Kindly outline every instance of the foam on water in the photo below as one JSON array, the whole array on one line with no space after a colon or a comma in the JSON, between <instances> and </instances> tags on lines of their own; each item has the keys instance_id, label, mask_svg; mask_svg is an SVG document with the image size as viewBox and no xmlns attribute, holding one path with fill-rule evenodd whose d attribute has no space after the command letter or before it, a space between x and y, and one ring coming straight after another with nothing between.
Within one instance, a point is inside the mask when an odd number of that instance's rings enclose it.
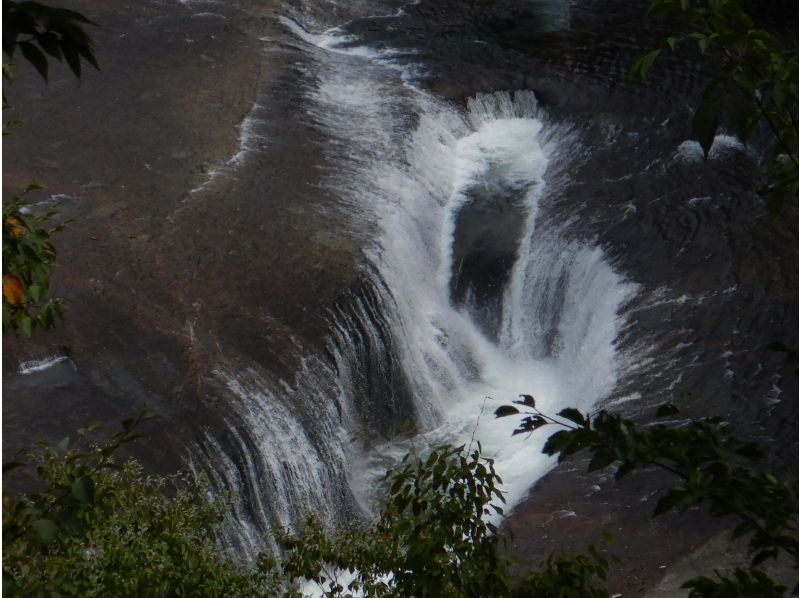
<instances>
[{"instance_id":1,"label":"foam on water","mask_svg":"<svg viewBox=\"0 0 800 598\"><path fill-rule=\"evenodd\" d=\"M563 239L559 229L535 230L539 204L546 192L545 174L554 144L542 131L547 125L531 91L475 96L464 113L443 105L421 105L422 117L407 146L405 159L392 164L374 164L360 192L379 214L380 236L370 255L391 295L382 304L393 311L390 318L395 349L410 380L423 433L413 443L417 450L445 442L459 444L480 441L485 455L494 458L511 506L552 463L540 454L541 442L513 435L510 420L494 420L491 411L522 393L534 394L542 411L554 413L569 405L587 410L612 391L616 378L614 347L619 306L636 290L614 272L599 249ZM466 310L455 306L450 297L456 218L470 197L471 188L486 186L521 191L527 217L517 257L503 299L500 341L490 340ZM410 442L385 444L377 452L382 458L365 457L354 485L365 492L360 499L369 505L371 481L391 461L409 449Z\"/></svg>"},{"instance_id":2,"label":"foam on water","mask_svg":"<svg viewBox=\"0 0 800 598\"><path fill-rule=\"evenodd\" d=\"M339 27L333 28L321 33L313 33L306 30L295 20L286 16L280 16L279 21L295 35L307 43L329 52L366 58L387 58L393 55L393 51L379 51L364 45L357 44L357 38L342 33Z\"/></svg>"},{"instance_id":3,"label":"foam on water","mask_svg":"<svg viewBox=\"0 0 800 598\"><path fill-rule=\"evenodd\" d=\"M252 528L294 524L310 509L334 522L353 498L366 513L374 506L376 479L406 452L448 442L458 445L481 441L484 456L494 458L510 505L516 504L553 462L539 453L546 433L527 438L510 434L517 422L492 417L493 410L525 393L535 395L539 409L552 414L569 405L586 411L613 392L619 369L614 342L622 325L620 310L637 289L616 273L599 247L567 237L566 224L541 217L542 210L559 192L553 172L570 161L568 137L542 112L532 91L475 95L465 108L439 100L413 87L406 68L390 62L374 51L354 51L335 30L312 35L287 18L286 26L311 45L320 67L308 90L308 116L332 140L324 156L331 166L324 184L339 197L339 205L358 229L373 233L365 249L374 302L355 299L352 313L333 316L329 351L333 364L305 367L291 384L270 383L251 372L219 373L236 401L238 428L229 443L245 454L236 461L211 456L224 448L207 442L206 451L218 465L218 480L236 496L261 494L235 506L231 525L249 527L238 544L251 554L258 535ZM508 192L523 220L515 257L500 295L499 331L490 336L476 320L471 309L452 300L451 291L460 212L489 195L503 201ZM387 373L375 378L385 386L365 399L362 383L364 362L373 370L399 371L407 385L419 434L412 439L352 444L349 434L362 426L364 400L375 400L374 412L388 411L393 396Z\"/></svg>"},{"instance_id":4,"label":"foam on water","mask_svg":"<svg viewBox=\"0 0 800 598\"><path fill-rule=\"evenodd\" d=\"M365 76L377 68L369 64L354 77L349 70L326 72L313 97L319 107L318 116L336 134L349 135L349 155L333 155L341 167L335 184L350 195L347 200L361 219L374 219L380 233L368 252L385 290L381 305L388 311L394 350L409 381L425 436L416 443L468 442L475 428L487 455L495 457L512 501L519 499L550 462L539 456L540 444L510 435L509 422L490 417L493 407L524 392L536 394L541 408L554 411L569 405L587 409L612 391L616 378L614 351L619 306L636 290L613 271L600 249L565 240L557 229L536 233L537 206L546 192L545 173L557 145L532 92L502 93L475 96L464 111L417 93L399 107L397 97L387 97L387 86ZM485 185L522 191L526 221L517 259L504 294L500 342L489 340L466 311L455 306L449 296L457 215L469 200L472 187ZM391 154L392 114L402 114L410 105L419 122L406 137L400 153ZM366 455L353 485L364 490L388 460ZM381 447L378 454L398 456L409 447L406 442ZM329 83L345 78L347 85Z\"/></svg>"},{"instance_id":5,"label":"foam on water","mask_svg":"<svg viewBox=\"0 0 800 598\"><path fill-rule=\"evenodd\" d=\"M736 137L728 134L721 133L716 135L709 150L708 158L713 159L720 159L730 154L746 151L745 145ZM701 162L704 158L703 150L701 145L698 141L692 140L686 140L679 145L674 158L682 160L686 162Z\"/></svg>"},{"instance_id":6,"label":"foam on water","mask_svg":"<svg viewBox=\"0 0 800 598\"><path fill-rule=\"evenodd\" d=\"M61 363L67 362L74 369L76 369L74 364L67 355L53 355L37 360L28 360L24 361L19 364L18 372L23 375L28 375L41 372L51 368Z\"/></svg>"},{"instance_id":7,"label":"foam on water","mask_svg":"<svg viewBox=\"0 0 800 598\"><path fill-rule=\"evenodd\" d=\"M207 189L221 177L226 177L234 176L236 172L243 164L248 154L262 149L269 140L258 131L261 124L260 113L264 108L256 102L252 106L250 110L238 127L238 148L236 153L222 163L210 168L204 181L198 186L189 191L191 196ZM184 198L184 202L189 200Z\"/></svg>"}]
</instances>

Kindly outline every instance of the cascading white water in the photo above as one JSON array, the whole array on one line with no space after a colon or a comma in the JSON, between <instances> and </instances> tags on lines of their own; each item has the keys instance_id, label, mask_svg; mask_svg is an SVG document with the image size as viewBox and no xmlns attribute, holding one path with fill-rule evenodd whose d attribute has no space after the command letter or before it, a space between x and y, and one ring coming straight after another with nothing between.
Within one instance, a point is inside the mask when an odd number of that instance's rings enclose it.
<instances>
[{"instance_id":1,"label":"cascading white water","mask_svg":"<svg viewBox=\"0 0 800 598\"><path fill-rule=\"evenodd\" d=\"M491 411L522 393L534 394L541 409L553 414L568 405L587 410L611 392L617 376L614 349L620 305L635 291L634 285L624 283L604 259L601 249L566 240L557 226L540 231L536 225L539 204L549 193L545 180L549 154L558 151L558 136L542 131L547 125L531 91L475 96L463 114L449 106L416 100L423 107L419 122L406 147L403 161L376 164L365 174L361 196L378 215L380 234L369 255L391 295L384 298L396 351L411 386L423 434L412 443L400 442L383 446L355 469L359 477L350 476L356 489L370 489L370 481L413 444L421 451L426 444L481 442L485 455L493 458L503 478L509 504L515 504L552 462L540 454L541 442L512 435L508 420L494 420ZM502 301L502 328L498 341L489 338L467 308L456 306L451 295L456 220L474 188L517 192L526 219L517 255Z\"/></svg>"},{"instance_id":2,"label":"cascading white water","mask_svg":"<svg viewBox=\"0 0 800 598\"><path fill-rule=\"evenodd\" d=\"M314 513L327 521L336 521L346 501L343 470L349 438L341 420L351 414L342 412L341 393L324 383L334 378L330 366L313 359L304 362L297 379L297 386L277 385L263 379L254 371L232 373L218 369L214 374L227 389L237 417L227 419L226 448L209 433L202 444L203 458L190 460L195 473L202 469L202 462L213 463L212 480L217 488L231 491L232 509L228 516L228 545L241 554L252 557L273 541L263 532L294 524L307 513ZM231 459L230 452L238 462Z\"/></svg>"},{"instance_id":3,"label":"cascading white water","mask_svg":"<svg viewBox=\"0 0 800 598\"><path fill-rule=\"evenodd\" d=\"M391 54L346 47L333 35L308 35L288 19L286 25L319 49L311 49L323 66L308 93L312 105L309 114L335 142L325 157L333 166L325 184L337 193L354 226L374 232L366 249L382 330L376 329L376 318L358 310L332 323L331 365L306 368L291 385L271 384L250 376L223 374L236 401L239 422L233 436L240 464L214 455L225 450L210 439L205 449L218 466L218 482L248 501L235 507L232 525L253 528L292 524L309 509L333 519L350 492L367 512L372 507L374 480L407 450L442 443L466 444L480 440L485 456L494 458L510 504L515 504L552 463L540 453L541 439L512 436L513 422L493 419L491 411L522 393L534 394L542 411L554 413L567 406L587 410L611 393L618 375L614 344L619 328L620 309L636 288L614 272L600 248L566 238L562 223L541 221L539 208L557 193L550 161L569 162L568 138L543 115L532 91L476 95L464 110L423 93L408 82L407 70L391 62ZM478 318L475 303L453 301L454 279L464 279L454 258L462 211L479 209L487 198L519 216L518 238L512 239L516 254L499 295L499 329L493 335ZM411 440L393 441L358 451L348 436L359 427L362 388L354 383L354 372L366 349L400 369L408 385L420 434ZM258 541L251 529L236 544L251 554ZM370 338L357 343L353 317ZM500 229L495 235L518 234Z\"/></svg>"}]
</instances>

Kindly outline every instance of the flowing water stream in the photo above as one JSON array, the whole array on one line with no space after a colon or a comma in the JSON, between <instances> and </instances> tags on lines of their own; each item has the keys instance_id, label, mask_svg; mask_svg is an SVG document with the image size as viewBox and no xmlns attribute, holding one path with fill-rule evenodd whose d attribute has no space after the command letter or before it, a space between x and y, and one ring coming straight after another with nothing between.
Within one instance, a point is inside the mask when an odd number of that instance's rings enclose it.
<instances>
[{"instance_id":1,"label":"flowing water stream","mask_svg":"<svg viewBox=\"0 0 800 598\"><path fill-rule=\"evenodd\" d=\"M464 107L440 100L414 85L415 64L387 48L372 49L338 29L313 34L294 19L281 18L297 46L312 55L317 68L305 84L309 116L330 139L324 159L330 164L324 185L336 191L352 225L370 231L365 270L367 292L353 300L351 308L332 315L328 359L309 355L293 383L267 381L255 372L216 371L236 401L236 417L229 420L232 439L226 447L209 434L200 451L214 464L213 479L235 497L228 541L249 556L264 546L263 530L292 524L311 511L332 522L373 512L378 477L408 451L424 452L429 445L481 443L484 456L494 458L511 508L553 463L540 453L541 440L511 435L512 424L492 418L494 409L523 393L534 394L542 411L553 413L569 405L587 411L612 391L621 365L614 346L626 302L636 293L636 286L616 272L599 247L567 238L561 222L540 219L540 206L558 195L560 182L574 155L570 127L551 121L531 91L516 90L474 95ZM363 439L364 420L396 432L385 414L407 419L415 434Z\"/></svg>"},{"instance_id":2,"label":"flowing water stream","mask_svg":"<svg viewBox=\"0 0 800 598\"><path fill-rule=\"evenodd\" d=\"M721 129L707 157L691 136L691 120L709 72L702 60L679 53L661 56L642 86L626 85L628 67L672 26L646 16L647 0L286 0L266 6L258 0L189 0L121 14L103 28L111 69L82 89L79 116L61 86L17 86L44 136L82 139L86 122L113 123L130 114L147 115L148 126L106 127L82 160L50 162L29 144L15 162L25 173L36 164L66 176L80 195L55 195L65 212L109 233L86 246L84 226L65 230L65 295L77 298L56 347L28 355L12 349L19 370L4 372L4 447L17 448L40 432L56 439L91 421L115 422L145 402L162 416L135 454L152 472L172 471L185 455L194 471L207 473L214 496L231 497L223 542L243 561L277 545L268 534L314 515L332 527L374 517L383 473L410 451L421 456L433 445L481 443L484 456L494 458L508 502L503 529L517 531L513 551L526 568L554 549L585 546L609 529L617 536L630 588L649 587L668 564L706 542L711 531L687 520L650 520L657 494L649 471L618 484L607 471L584 474L580 457L557 465L539 452L551 428L514 437L515 418L494 419L495 409L529 393L542 411L607 409L647 426L665 401L681 408L672 424L719 413L743 436L766 444L780 466L797 463L797 367L769 345L797 346L797 218L770 219L755 183L766 146L742 143ZM241 118L238 143L226 158L215 145L231 120L217 121L210 136L200 127L218 117ZM158 70L140 59L164 48L176 59ZM201 71L211 89L177 90ZM114 32L135 21L148 36L117 36ZM138 40L159 40L141 53L129 51ZM98 84L113 72L124 85ZM54 100L52 133L43 125ZM190 102L186 119L171 116Z\"/></svg>"}]
</instances>

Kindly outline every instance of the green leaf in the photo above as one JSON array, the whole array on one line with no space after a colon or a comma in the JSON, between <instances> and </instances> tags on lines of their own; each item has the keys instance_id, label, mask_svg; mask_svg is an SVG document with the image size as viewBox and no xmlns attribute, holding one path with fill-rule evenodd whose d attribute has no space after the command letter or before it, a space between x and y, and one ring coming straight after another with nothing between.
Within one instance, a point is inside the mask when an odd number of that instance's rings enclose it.
<instances>
[{"instance_id":1,"label":"green leaf","mask_svg":"<svg viewBox=\"0 0 800 598\"><path fill-rule=\"evenodd\" d=\"M692 122L692 129L694 137L701 145L703 149L705 157L707 158L714 141L718 127L720 115L721 103L721 98L718 90L715 84L711 84L705 91L701 102L694 115Z\"/></svg>"},{"instance_id":2,"label":"green leaf","mask_svg":"<svg viewBox=\"0 0 800 598\"><path fill-rule=\"evenodd\" d=\"M526 406L532 408L536 407L535 399L532 395L524 394L520 394L519 397L523 400L519 401L514 401L514 403Z\"/></svg>"},{"instance_id":3,"label":"green leaf","mask_svg":"<svg viewBox=\"0 0 800 598\"><path fill-rule=\"evenodd\" d=\"M42 298L44 294L44 290L41 286L36 284L33 284L28 287L27 292L29 296L33 302L38 303Z\"/></svg>"},{"instance_id":4,"label":"green leaf","mask_svg":"<svg viewBox=\"0 0 800 598\"><path fill-rule=\"evenodd\" d=\"M81 66L80 57L76 49L73 45L64 43L61 48L64 57L69 67L77 79L80 79L81 73Z\"/></svg>"},{"instance_id":5,"label":"green leaf","mask_svg":"<svg viewBox=\"0 0 800 598\"><path fill-rule=\"evenodd\" d=\"M519 410L515 407L510 405L505 405L497 408L494 413L495 417L498 418L505 417L511 415L518 414Z\"/></svg>"},{"instance_id":6,"label":"green leaf","mask_svg":"<svg viewBox=\"0 0 800 598\"><path fill-rule=\"evenodd\" d=\"M18 44L23 55L36 69L46 82L48 79L48 63L46 57L36 45L29 41L25 41Z\"/></svg>"},{"instance_id":7,"label":"green leaf","mask_svg":"<svg viewBox=\"0 0 800 598\"><path fill-rule=\"evenodd\" d=\"M78 51L81 56L92 66L97 70L101 70L100 69L90 45L86 44L78 46Z\"/></svg>"},{"instance_id":8,"label":"green leaf","mask_svg":"<svg viewBox=\"0 0 800 598\"><path fill-rule=\"evenodd\" d=\"M48 544L52 542L57 538L59 530L55 523L53 521L46 519L41 519L34 521L31 525L31 527L39 541L44 544Z\"/></svg>"},{"instance_id":9,"label":"green leaf","mask_svg":"<svg viewBox=\"0 0 800 598\"><path fill-rule=\"evenodd\" d=\"M94 499L94 482L89 476L84 476L74 480L71 485L71 490L72 494L76 499L85 504L91 504Z\"/></svg>"},{"instance_id":10,"label":"green leaf","mask_svg":"<svg viewBox=\"0 0 800 598\"><path fill-rule=\"evenodd\" d=\"M19 325L25 335L30 338L32 335L34 326L32 318L26 314L22 314L19 319Z\"/></svg>"},{"instance_id":11,"label":"green leaf","mask_svg":"<svg viewBox=\"0 0 800 598\"><path fill-rule=\"evenodd\" d=\"M57 36L53 32L48 32L38 37L39 44L45 52L54 58L60 61L62 60Z\"/></svg>"},{"instance_id":12,"label":"green leaf","mask_svg":"<svg viewBox=\"0 0 800 598\"><path fill-rule=\"evenodd\" d=\"M556 414L561 417L571 421L577 424L582 427L586 427L587 423L586 419L580 411L574 408L566 408Z\"/></svg>"},{"instance_id":13,"label":"green leaf","mask_svg":"<svg viewBox=\"0 0 800 598\"><path fill-rule=\"evenodd\" d=\"M634 62L629 72L628 79L632 80L638 77L643 80L646 78L647 74L655 61L661 53L661 49L656 49L641 57Z\"/></svg>"},{"instance_id":14,"label":"green leaf","mask_svg":"<svg viewBox=\"0 0 800 598\"><path fill-rule=\"evenodd\" d=\"M542 452L549 455L559 454L559 463L571 455L576 453L590 445L594 437L594 433L585 429L577 430L562 430L550 436L543 447Z\"/></svg>"},{"instance_id":15,"label":"green leaf","mask_svg":"<svg viewBox=\"0 0 800 598\"><path fill-rule=\"evenodd\" d=\"M539 428L548 424L550 422L540 415L533 415L524 418L518 428L513 431L512 436L524 433L530 433Z\"/></svg>"}]
</instances>

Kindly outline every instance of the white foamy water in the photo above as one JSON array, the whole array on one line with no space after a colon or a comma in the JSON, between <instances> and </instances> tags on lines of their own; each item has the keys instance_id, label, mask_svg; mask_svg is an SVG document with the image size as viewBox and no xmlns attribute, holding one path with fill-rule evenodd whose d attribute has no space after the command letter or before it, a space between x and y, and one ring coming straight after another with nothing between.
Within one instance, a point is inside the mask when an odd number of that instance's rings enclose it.
<instances>
[{"instance_id":1,"label":"white foamy water","mask_svg":"<svg viewBox=\"0 0 800 598\"><path fill-rule=\"evenodd\" d=\"M420 102L420 122L407 143L404 158L390 163L376 161L362 177L363 187L355 190L378 219L379 237L369 255L388 291L381 304L388 310L395 350L409 379L423 434L412 442L391 443L366 456L351 478L365 505L370 504L373 478L413 445L417 451L441 443L467 444L480 440L484 455L495 459L511 507L521 499L533 482L553 464L540 453L545 431L532 438L511 435L514 421L493 419L494 409L523 393L534 394L542 411L554 413L567 406L588 410L612 391L617 377L614 348L620 307L636 290L612 270L600 249L561 238L559 229L536 230L539 205L548 194L545 178L551 154L558 152L558 138L544 131L547 125L531 91L476 96L464 112L433 102ZM450 291L453 274L453 250L457 215L470 199L470 189L487 187L522 192L526 220L517 258L505 290L502 305L502 329L498 340L489 339L468 311L453 304Z\"/></svg>"},{"instance_id":2,"label":"white foamy water","mask_svg":"<svg viewBox=\"0 0 800 598\"><path fill-rule=\"evenodd\" d=\"M228 542L244 553L253 556L272 540L263 535L264 530L281 528L296 523L298 518L308 513L315 513L324 520L336 521L337 510L343 501L334 499L335 494L343 494L341 469L346 461L347 433L341 424L341 408L336 390L321 385L325 378L331 379L330 371L316 360L304 364L298 376L299 386L276 385L252 372L241 372L235 376L223 370L213 372L218 380L227 387L236 410L237 420L226 421L229 431L228 442L234 446L225 449L213 436L208 435L204 443L205 456L216 465L216 484L236 491L229 520L237 533ZM297 408L303 395L310 397L315 409L312 414ZM227 456L231 448L242 461L237 465ZM191 463L196 472L201 467L195 458ZM327 440L324 444L319 441L322 436Z\"/></svg>"},{"instance_id":3,"label":"white foamy water","mask_svg":"<svg viewBox=\"0 0 800 598\"><path fill-rule=\"evenodd\" d=\"M208 188L221 177L227 176L232 177L245 162L247 155L262 148L268 141L258 130L260 122L259 114L264 108L255 102L247 115L238 127L238 148L236 153L222 163L211 167L206 174L205 180L198 186L190 190L190 196ZM189 200L184 198L184 202Z\"/></svg>"},{"instance_id":4,"label":"white foamy water","mask_svg":"<svg viewBox=\"0 0 800 598\"><path fill-rule=\"evenodd\" d=\"M44 371L62 363L67 363L75 370L75 364L66 355L54 355L36 360L27 360L20 363L18 370L20 374L28 375Z\"/></svg>"},{"instance_id":5,"label":"white foamy water","mask_svg":"<svg viewBox=\"0 0 800 598\"><path fill-rule=\"evenodd\" d=\"M432 445L482 443L484 456L493 458L512 507L554 462L540 454L546 430L529 437L511 435L517 421L492 417L493 410L525 393L535 395L539 409L551 414L569 406L587 411L612 393L619 375L614 343L621 327L621 309L637 288L617 274L599 247L567 237L565 225L542 217L543 208L558 195L558 169L570 164L570 139L557 124L550 123L530 90L474 96L465 107L441 101L413 87L409 69L387 60L384 54L347 46L335 31L313 36L288 19L285 24L309 45L320 67L308 88L309 116L331 140L324 158L331 165L325 183L355 227L372 233L366 248L375 306L356 300L352 313L332 318L331 367L306 368L291 384L267 382L247 373L221 373L235 399L238 419L226 449L211 438L205 448L217 465L218 481L240 498L231 517L234 542L251 555L260 535L254 529L294 524L310 509L335 522L357 503L366 514L374 507L376 480L408 450L423 452ZM515 259L499 297L499 329L493 334L477 321L472 307L455 303L450 295L455 275L454 250L462 209L479 209L487 197L519 212L522 223ZM364 406L379 414L394 399L388 378L399 375L406 381L419 434L412 439L361 443L349 439L364 424ZM385 388L364 397L364 363L380 371ZM232 450L242 454L235 460L213 455Z\"/></svg>"},{"instance_id":6,"label":"white foamy water","mask_svg":"<svg viewBox=\"0 0 800 598\"><path fill-rule=\"evenodd\" d=\"M716 135L709 150L708 158L713 160L722 158L733 153L746 151L746 147L737 137L721 133ZM674 159L678 159L688 162L700 162L705 158L701 144L697 141L693 140L686 140L679 145L675 154Z\"/></svg>"}]
</instances>

